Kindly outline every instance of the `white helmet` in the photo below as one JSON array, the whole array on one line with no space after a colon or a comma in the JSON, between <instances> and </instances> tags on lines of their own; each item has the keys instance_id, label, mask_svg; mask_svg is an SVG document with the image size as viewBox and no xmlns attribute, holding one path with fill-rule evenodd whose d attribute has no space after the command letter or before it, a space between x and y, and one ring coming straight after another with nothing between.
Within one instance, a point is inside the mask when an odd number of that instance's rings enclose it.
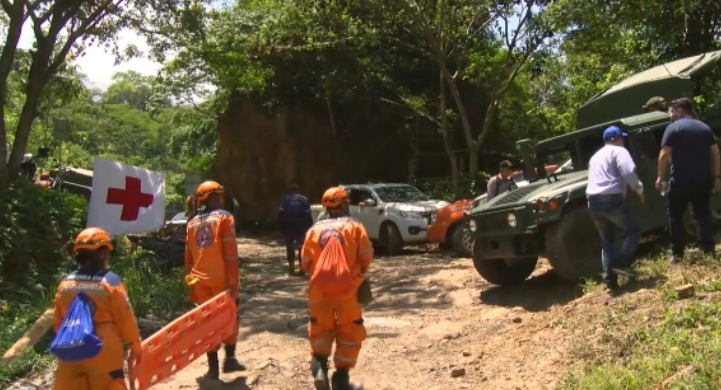
<instances>
[{"instance_id":1,"label":"white helmet","mask_svg":"<svg viewBox=\"0 0 721 390\"><path fill-rule=\"evenodd\" d=\"M24 154L22 159L21 162L22 163L30 162L32 160L33 156L33 154L31 153L28 153Z\"/></svg>"}]
</instances>

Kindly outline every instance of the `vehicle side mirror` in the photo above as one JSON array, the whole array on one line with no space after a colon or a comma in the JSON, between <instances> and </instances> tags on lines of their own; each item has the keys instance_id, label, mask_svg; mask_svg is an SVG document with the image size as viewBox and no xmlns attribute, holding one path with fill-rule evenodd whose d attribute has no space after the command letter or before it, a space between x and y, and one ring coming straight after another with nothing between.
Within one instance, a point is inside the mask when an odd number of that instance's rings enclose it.
<instances>
[{"instance_id":1,"label":"vehicle side mirror","mask_svg":"<svg viewBox=\"0 0 721 390\"><path fill-rule=\"evenodd\" d=\"M528 182L532 182L536 180L538 176L535 171L534 163L535 159L534 157L530 139L522 139L524 140L519 140L516 144L518 150L522 158L523 162L523 172L525 177Z\"/></svg>"},{"instance_id":2,"label":"vehicle side mirror","mask_svg":"<svg viewBox=\"0 0 721 390\"><path fill-rule=\"evenodd\" d=\"M366 199L366 200L360 203L359 205L362 207L375 207L377 204L375 200L373 199Z\"/></svg>"},{"instance_id":3,"label":"vehicle side mirror","mask_svg":"<svg viewBox=\"0 0 721 390\"><path fill-rule=\"evenodd\" d=\"M658 158L660 151L660 147L651 129L646 128L635 134L634 134L631 145L635 150L635 154L641 158L654 159Z\"/></svg>"}]
</instances>

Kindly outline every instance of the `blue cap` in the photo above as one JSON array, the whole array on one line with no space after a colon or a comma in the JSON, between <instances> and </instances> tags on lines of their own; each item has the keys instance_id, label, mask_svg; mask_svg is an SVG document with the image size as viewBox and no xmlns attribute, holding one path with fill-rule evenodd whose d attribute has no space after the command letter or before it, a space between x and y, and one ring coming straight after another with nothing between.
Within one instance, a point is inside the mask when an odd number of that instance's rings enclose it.
<instances>
[{"instance_id":1,"label":"blue cap","mask_svg":"<svg viewBox=\"0 0 721 390\"><path fill-rule=\"evenodd\" d=\"M619 127L615 126L611 126L605 130L603 134L603 139L606 140L613 140L617 139L621 137L626 137L629 135L628 134L622 131Z\"/></svg>"}]
</instances>

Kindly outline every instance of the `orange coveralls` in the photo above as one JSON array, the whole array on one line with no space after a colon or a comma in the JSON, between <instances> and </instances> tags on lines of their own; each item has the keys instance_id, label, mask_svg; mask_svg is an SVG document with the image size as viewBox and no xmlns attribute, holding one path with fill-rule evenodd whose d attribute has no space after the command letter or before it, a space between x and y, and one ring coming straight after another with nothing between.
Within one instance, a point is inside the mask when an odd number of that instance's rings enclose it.
<instances>
[{"instance_id":1,"label":"orange coveralls","mask_svg":"<svg viewBox=\"0 0 721 390\"><path fill-rule=\"evenodd\" d=\"M90 276L79 272L70 273L60 284L54 302L54 331L57 332L74 298L81 292L86 293L95 305L93 319L96 335L103 341L103 347L97 356L84 361L72 362L59 361L54 386L54 390L123 390L127 388L124 378L124 352L123 341L130 345L131 350L139 357L141 349L140 336L135 318L127 294L125 285L117 274L107 271L103 271Z\"/></svg>"},{"instance_id":2,"label":"orange coveralls","mask_svg":"<svg viewBox=\"0 0 721 390\"><path fill-rule=\"evenodd\" d=\"M186 240L185 267L186 274L185 280L190 288L189 298L195 303L200 304L214 297L224 291L229 290L233 298L238 297L239 287L239 277L237 243L235 232L235 224L232 214L224 210L203 211L188 221ZM233 345L237 342L238 329L222 343Z\"/></svg>"},{"instance_id":3,"label":"orange coveralls","mask_svg":"<svg viewBox=\"0 0 721 390\"><path fill-rule=\"evenodd\" d=\"M363 322L361 305L357 299L357 291L364 279L363 275L369 267L373 257L373 248L366 231L362 224L350 218L339 218L321 221L315 224L307 233L302 252L301 268L312 275L325 245L322 238L325 231L334 230L340 233L341 242L352 277L352 285L347 294L336 296L324 296L312 287L308 290L310 310L309 338L313 355L330 356L333 342L336 342L334 362L336 368L354 368L363 342L366 338L366 332Z\"/></svg>"}]
</instances>

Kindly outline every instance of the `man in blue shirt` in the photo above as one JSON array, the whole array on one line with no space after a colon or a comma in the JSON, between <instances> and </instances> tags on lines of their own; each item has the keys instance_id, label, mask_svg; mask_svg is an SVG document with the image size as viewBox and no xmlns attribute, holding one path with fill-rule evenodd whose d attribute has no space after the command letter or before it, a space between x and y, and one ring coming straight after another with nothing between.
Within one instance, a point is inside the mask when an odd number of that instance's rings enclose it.
<instances>
[{"instance_id":1,"label":"man in blue shirt","mask_svg":"<svg viewBox=\"0 0 721 390\"><path fill-rule=\"evenodd\" d=\"M662 192L666 186L667 207L673 257L672 262L678 262L683 258L686 244L683 218L689 202L693 208L694 215L698 222L700 233L700 249L709 254L715 254L715 242L713 220L710 209L710 197L712 192L717 193L721 190L720 165L721 159L716 138L709 126L693 117L692 101L686 97L673 101L669 112L672 122L666 129L663 138L658 163L658 175L656 186ZM666 178L670 164L670 181Z\"/></svg>"},{"instance_id":2,"label":"man in blue shirt","mask_svg":"<svg viewBox=\"0 0 721 390\"><path fill-rule=\"evenodd\" d=\"M299 193L299 189L298 185L292 184L289 193L283 200L280 206L278 217L281 228L284 234L286 249L287 259L289 267L289 275L295 274L295 265L296 251L300 251L307 231L312 227L313 223L309 202L307 198Z\"/></svg>"},{"instance_id":3,"label":"man in blue shirt","mask_svg":"<svg viewBox=\"0 0 721 390\"><path fill-rule=\"evenodd\" d=\"M587 189L588 206L589 212L600 235L602 243L602 261L604 273L604 280L609 291L615 290L619 287L617 278L618 274L622 274L633 277L633 273L630 269L631 262L641 235L641 230L631 214L626 201L627 186L631 188L644 201L643 185L635 172L636 168L634 161L624 146L624 138L628 135L616 126L611 126L604 131L603 136L605 145L591 157L589 164L589 173ZM616 252L614 244L616 237L625 237L620 251Z\"/></svg>"}]
</instances>

